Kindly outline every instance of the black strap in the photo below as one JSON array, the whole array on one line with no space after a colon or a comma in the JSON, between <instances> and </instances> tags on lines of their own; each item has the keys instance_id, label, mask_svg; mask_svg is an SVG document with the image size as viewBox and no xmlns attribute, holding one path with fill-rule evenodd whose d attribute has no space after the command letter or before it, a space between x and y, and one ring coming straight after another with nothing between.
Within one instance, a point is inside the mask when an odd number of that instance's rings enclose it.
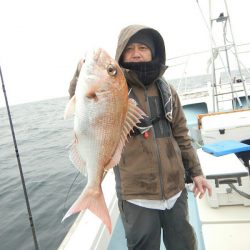
<instances>
[{"instance_id":1,"label":"black strap","mask_svg":"<svg viewBox=\"0 0 250 250\"><path fill-rule=\"evenodd\" d=\"M163 106L164 113L154 117L148 118L149 117L144 117L144 119L141 119L139 124L137 124L139 128L134 127L133 129L134 131L129 135L135 136L141 134L143 134L147 129L144 128L149 128L157 122L161 120L162 119L166 119L170 122L170 119L168 119L168 115L171 111L171 107L172 103L168 101L171 100L171 93L168 87L166 81L162 78L160 78L156 80L156 85L158 90L160 94L161 102ZM134 93L132 87L130 87L129 92L129 97L135 100L140 108L141 108L140 102L139 101L137 97ZM168 106L164 104L169 103Z\"/></svg>"},{"instance_id":2,"label":"black strap","mask_svg":"<svg viewBox=\"0 0 250 250\"><path fill-rule=\"evenodd\" d=\"M149 117L145 117L142 119L140 119L140 123L137 124L138 127L134 127L132 132L129 134L132 136L134 136L142 134L146 131L150 129L154 123L158 122L160 120L165 118L163 113L163 115L150 118ZM137 97L134 93L131 87L129 90L129 97L135 100L140 108L141 108L140 102L139 101Z\"/></svg>"}]
</instances>

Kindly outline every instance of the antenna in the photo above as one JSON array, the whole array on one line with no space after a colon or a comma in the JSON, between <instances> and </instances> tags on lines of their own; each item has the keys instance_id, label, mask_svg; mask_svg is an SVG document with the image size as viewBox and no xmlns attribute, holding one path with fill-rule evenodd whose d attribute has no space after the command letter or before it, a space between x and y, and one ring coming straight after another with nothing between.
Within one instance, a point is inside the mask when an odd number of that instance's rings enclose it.
<instances>
[{"instance_id":1,"label":"antenna","mask_svg":"<svg viewBox=\"0 0 250 250\"><path fill-rule=\"evenodd\" d=\"M249 88L249 83L247 86L246 84L241 67L242 64L238 57L237 47L235 43L228 9L227 0L209 0L209 22L207 21L199 4L199 0L196 0L198 6L209 33L211 46L211 58L210 60L212 69L211 72L211 86L212 90L213 110L214 112L242 108L245 106L245 108L250 107L248 94ZM214 18L212 11L215 13L215 3L220 5L220 10ZM244 75L249 75L249 71L245 68ZM232 70L233 66L237 69Z\"/></svg>"},{"instance_id":2,"label":"antenna","mask_svg":"<svg viewBox=\"0 0 250 250\"><path fill-rule=\"evenodd\" d=\"M213 7L212 0L209 0L209 8L210 30L211 45L212 77L213 102L214 106L214 111L223 111L229 109L235 109L243 107L243 99L239 97L245 97L246 101L246 106L249 107L249 102L247 90L245 82L245 78L243 76L238 56L237 47L234 38L231 23L230 16L228 10L227 1L223 0L224 4L223 12L219 12L215 19L212 12ZM232 71L232 67L236 67L236 70Z\"/></svg>"}]
</instances>

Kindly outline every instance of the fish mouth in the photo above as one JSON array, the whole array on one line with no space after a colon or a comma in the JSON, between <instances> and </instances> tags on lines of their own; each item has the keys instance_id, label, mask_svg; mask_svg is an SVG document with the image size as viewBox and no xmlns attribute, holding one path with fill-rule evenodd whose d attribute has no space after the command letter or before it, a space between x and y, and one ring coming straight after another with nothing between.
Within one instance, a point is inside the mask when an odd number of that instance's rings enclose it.
<instances>
[{"instance_id":1,"label":"fish mouth","mask_svg":"<svg viewBox=\"0 0 250 250\"><path fill-rule=\"evenodd\" d=\"M85 62L92 64L91 63L91 62L95 64L96 63L100 62L104 62L105 60L109 60L110 58L109 54L103 49L99 47L98 48L94 48L90 49L86 55Z\"/></svg>"},{"instance_id":2,"label":"fish mouth","mask_svg":"<svg viewBox=\"0 0 250 250\"><path fill-rule=\"evenodd\" d=\"M96 76L96 75L98 72L96 69L96 67L102 59L102 50L101 48L97 48L91 47L93 48L87 49L89 50L85 52L84 62L84 66L83 68L86 73L88 76L88 80L95 80ZM92 78L94 79L91 79Z\"/></svg>"},{"instance_id":3,"label":"fish mouth","mask_svg":"<svg viewBox=\"0 0 250 250\"><path fill-rule=\"evenodd\" d=\"M103 50L100 48L96 48L98 49L94 49L93 53L94 57L94 59L96 62L99 61L100 58L102 54Z\"/></svg>"},{"instance_id":4,"label":"fish mouth","mask_svg":"<svg viewBox=\"0 0 250 250\"><path fill-rule=\"evenodd\" d=\"M89 50L87 54L86 52L85 60L88 64L88 62L90 63L92 61L94 63L98 62L100 59L103 53L103 49L99 48L93 48Z\"/></svg>"}]
</instances>

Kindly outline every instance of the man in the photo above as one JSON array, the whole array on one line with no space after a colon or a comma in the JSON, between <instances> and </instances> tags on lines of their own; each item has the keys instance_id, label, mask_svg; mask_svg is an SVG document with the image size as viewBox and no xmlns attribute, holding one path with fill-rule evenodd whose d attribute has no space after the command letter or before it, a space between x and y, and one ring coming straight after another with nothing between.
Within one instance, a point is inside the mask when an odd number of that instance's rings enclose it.
<instances>
[{"instance_id":1,"label":"man","mask_svg":"<svg viewBox=\"0 0 250 250\"><path fill-rule=\"evenodd\" d=\"M160 249L161 230L163 230L163 241L168 250L189 250L197 249L196 237L192 227L188 222L187 193L185 186L185 168L191 174L194 184L194 195L202 198L207 190L211 196L211 189L203 175L196 153L191 144L186 125L186 121L179 98L175 90L162 77L166 69L165 62L165 47L163 39L159 32L151 28L139 25L131 25L122 30L119 37L116 53L116 59L123 70L128 84L130 97L135 99L140 107L148 116L135 128L124 149L119 165L114 168L116 180L116 187L120 212L126 235L128 249L145 250L156 250ZM81 66L83 62L81 60L69 87L70 96L73 96Z\"/></svg>"},{"instance_id":2,"label":"man","mask_svg":"<svg viewBox=\"0 0 250 250\"><path fill-rule=\"evenodd\" d=\"M165 47L163 39L159 32L151 28L138 25L132 25L123 29L119 36L116 54L116 59L123 70L130 90L130 97L134 98L150 119L146 119L137 126L150 129L146 131L136 130L125 147L119 166L115 167L116 182L119 207L126 235L128 249L155 250L160 249L160 243L161 229L163 229L163 237L164 243L168 250L174 250L197 249L197 245L194 231L188 221L187 198L187 192L185 188L184 164L193 178L194 184L194 194L202 198L207 189L211 196L211 188L202 175L202 171L196 153L191 144L186 125L186 121L179 98L175 90L170 85L166 83L162 76L166 69L165 62Z\"/></svg>"}]
</instances>

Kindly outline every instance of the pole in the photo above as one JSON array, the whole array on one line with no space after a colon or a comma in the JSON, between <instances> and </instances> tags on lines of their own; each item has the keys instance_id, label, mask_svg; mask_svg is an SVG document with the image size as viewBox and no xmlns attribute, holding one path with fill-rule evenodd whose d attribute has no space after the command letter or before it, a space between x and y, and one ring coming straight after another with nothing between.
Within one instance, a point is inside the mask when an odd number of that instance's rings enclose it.
<instances>
[{"instance_id":1,"label":"pole","mask_svg":"<svg viewBox=\"0 0 250 250\"><path fill-rule=\"evenodd\" d=\"M37 239L34 225L32 215L30 206L27 192L24 178L22 168L20 159L17 145L15 135L14 129L11 116L10 110L9 106L4 82L2 73L1 66L0 67L0 73L2 85L3 92L4 94L7 111L12 135L15 151L18 165L21 179L23 189L26 203L28 213L30 224L32 231L35 248L35 250L39 250L38 242Z\"/></svg>"}]
</instances>

